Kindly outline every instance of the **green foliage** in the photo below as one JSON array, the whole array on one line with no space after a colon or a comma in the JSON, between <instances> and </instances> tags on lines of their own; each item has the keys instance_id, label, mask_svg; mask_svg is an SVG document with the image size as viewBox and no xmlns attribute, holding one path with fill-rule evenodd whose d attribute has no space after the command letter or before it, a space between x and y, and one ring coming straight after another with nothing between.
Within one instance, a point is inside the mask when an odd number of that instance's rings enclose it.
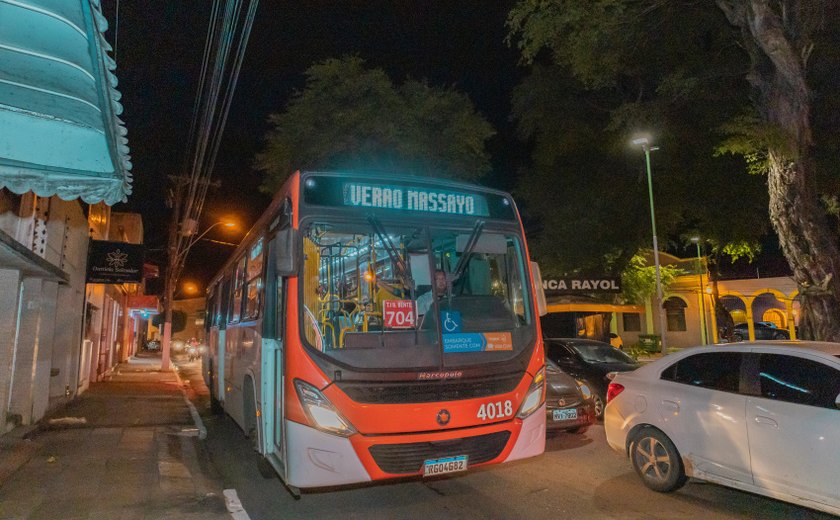
<instances>
[{"instance_id":1,"label":"green foliage","mask_svg":"<svg viewBox=\"0 0 840 520\"><path fill-rule=\"evenodd\" d=\"M746 258L748 262L752 262L757 254L761 252L761 244L754 242L740 241L723 245L721 249L722 252L730 257L732 262L734 262L741 258Z\"/></svg>"},{"instance_id":2,"label":"green foliage","mask_svg":"<svg viewBox=\"0 0 840 520\"><path fill-rule=\"evenodd\" d=\"M557 62L569 65L575 74L587 87L598 88L615 85L616 80L615 71L624 68L633 51L629 37L634 31L628 31L628 25L641 14L631 3L619 0L591 0L584 2L573 0L522 0L510 12L507 23L510 30L509 43L515 41L526 63L532 63L544 47L551 50Z\"/></svg>"},{"instance_id":3,"label":"green foliage","mask_svg":"<svg viewBox=\"0 0 840 520\"><path fill-rule=\"evenodd\" d=\"M655 266L648 266L645 257L637 254L631 258L629 264L622 274L622 293L625 301L642 304L656 293L656 271ZM682 270L674 266L660 265L660 279L664 291L678 276L685 274Z\"/></svg>"},{"instance_id":4,"label":"green foliage","mask_svg":"<svg viewBox=\"0 0 840 520\"><path fill-rule=\"evenodd\" d=\"M267 134L265 149L256 157L256 167L267 175L261 189L272 194L292 172L298 169L326 169L386 171L474 180L489 172L491 167L485 144L496 132L476 110L467 96L450 88L433 87L422 81L408 80L396 86L381 69L367 69L359 57L345 57L317 63L308 69L306 88L295 94L282 113L272 114L269 119L274 128Z\"/></svg>"},{"instance_id":5,"label":"green foliage","mask_svg":"<svg viewBox=\"0 0 840 520\"><path fill-rule=\"evenodd\" d=\"M788 142L783 133L777 126L763 122L757 114L751 113L743 115L736 116L721 126L720 132L727 137L715 148L715 155L731 154L742 156L746 162L748 173L756 175L766 174L769 169L769 159L768 150L772 149L792 157L795 151L790 149Z\"/></svg>"},{"instance_id":6,"label":"green foliage","mask_svg":"<svg viewBox=\"0 0 840 520\"><path fill-rule=\"evenodd\" d=\"M532 250L539 261L560 272L584 269L603 272L620 272L638 248L650 247L650 213L643 153L629 144L636 133L646 129L658 149L651 157L657 228L660 237L675 236L688 230L716 243L756 242L769 228L767 186L761 178L738 175L746 168L743 157L713 153L722 140L719 130L750 103L748 83L744 79L745 56L733 43L733 34L722 13L713 4L668 0L595 0L586 3L569 0L521 0L508 17L509 42L518 46L526 63L532 64L531 74L514 92L512 112L521 136L532 145L532 164L515 192L538 223L530 237Z\"/></svg>"}]
</instances>

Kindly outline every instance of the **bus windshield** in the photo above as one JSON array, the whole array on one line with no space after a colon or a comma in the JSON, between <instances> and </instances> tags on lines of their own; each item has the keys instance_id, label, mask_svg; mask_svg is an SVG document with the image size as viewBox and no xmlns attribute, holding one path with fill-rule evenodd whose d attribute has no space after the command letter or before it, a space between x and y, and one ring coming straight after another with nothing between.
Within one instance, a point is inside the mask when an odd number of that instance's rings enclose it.
<instances>
[{"instance_id":1,"label":"bus windshield","mask_svg":"<svg viewBox=\"0 0 840 520\"><path fill-rule=\"evenodd\" d=\"M516 234L494 230L479 219L472 229L453 229L425 226L393 226L371 217L365 222L351 223L318 221L305 228L303 241L304 261L301 286L302 312L302 335L308 346L330 356L339 362L358 369L412 369L463 366L510 359L532 344L535 336L535 321L528 287L522 242Z\"/></svg>"}]
</instances>

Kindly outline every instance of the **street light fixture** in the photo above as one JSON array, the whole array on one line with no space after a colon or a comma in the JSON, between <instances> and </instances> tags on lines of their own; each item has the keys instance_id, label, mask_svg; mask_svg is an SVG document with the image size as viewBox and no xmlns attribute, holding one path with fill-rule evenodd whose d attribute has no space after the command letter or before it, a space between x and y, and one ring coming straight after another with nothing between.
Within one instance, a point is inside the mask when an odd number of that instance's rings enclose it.
<instances>
[{"instance_id":1,"label":"street light fixture","mask_svg":"<svg viewBox=\"0 0 840 520\"><path fill-rule=\"evenodd\" d=\"M184 247L178 256L179 261L183 257L185 258L192 246L208 234L213 229L221 225L230 229L236 228L236 223L232 221L218 221L211 225L200 234L191 239ZM194 229L195 226L184 226L185 230ZM188 232L183 235L186 236L190 236L195 232Z\"/></svg>"},{"instance_id":2,"label":"street light fixture","mask_svg":"<svg viewBox=\"0 0 840 520\"><path fill-rule=\"evenodd\" d=\"M698 266L697 270L699 277L699 294L701 309L700 319L701 333L701 341L703 345L708 344L708 337L706 325L705 296L702 271L702 264L700 246L700 237L691 237L690 241L696 245Z\"/></svg>"},{"instance_id":3,"label":"street light fixture","mask_svg":"<svg viewBox=\"0 0 840 520\"><path fill-rule=\"evenodd\" d=\"M666 331L662 287L658 246L652 185L651 165L650 158L650 152L658 149L658 147L651 147L648 138L644 137L633 139L632 143L637 146L641 146L645 153L651 220L654 258L656 278L657 306L659 316L661 351L664 355L667 351L665 333Z\"/></svg>"},{"instance_id":4,"label":"street light fixture","mask_svg":"<svg viewBox=\"0 0 840 520\"><path fill-rule=\"evenodd\" d=\"M233 221L218 221L211 225L201 233L188 241L179 249L178 240L174 228L170 233L170 259L165 282L164 317L161 350L161 370L169 370L170 356L172 313L172 304L180 271L192 246L206 235L210 231L220 225L230 228L237 227ZM194 234L197 222L191 219L187 219L179 225L182 236L188 237Z\"/></svg>"}]
</instances>

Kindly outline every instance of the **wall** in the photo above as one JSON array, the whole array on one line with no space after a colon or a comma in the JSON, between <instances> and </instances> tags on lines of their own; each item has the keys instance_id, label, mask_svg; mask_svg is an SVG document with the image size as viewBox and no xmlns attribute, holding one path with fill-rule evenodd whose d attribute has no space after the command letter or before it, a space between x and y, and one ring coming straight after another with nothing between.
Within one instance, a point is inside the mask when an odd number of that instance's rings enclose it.
<instances>
[{"instance_id":1,"label":"wall","mask_svg":"<svg viewBox=\"0 0 840 520\"><path fill-rule=\"evenodd\" d=\"M15 265L0 265L0 376L0 404L4 413L0 420L0 434L19 424L34 424L51 409L67 400L67 390L75 391L78 379L79 340L81 329L81 298L83 293L88 231L86 218L79 202L36 197L30 193L20 197L4 196L4 210L0 216L0 225L5 233L11 236L31 253ZM55 267L52 272L36 256Z\"/></svg>"}]
</instances>

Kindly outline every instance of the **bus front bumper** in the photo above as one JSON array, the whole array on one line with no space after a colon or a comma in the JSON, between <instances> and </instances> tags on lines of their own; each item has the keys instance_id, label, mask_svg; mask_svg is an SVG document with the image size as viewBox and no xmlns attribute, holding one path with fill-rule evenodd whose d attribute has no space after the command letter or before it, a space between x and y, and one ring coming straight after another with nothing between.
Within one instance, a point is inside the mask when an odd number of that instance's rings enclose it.
<instances>
[{"instance_id":1,"label":"bus front bumper","mask_svg":"<svg viewBox=\"0 0 840 520\"><path fill-rule=\"evenodd\" d=\"M400 435L368 436L357 434L349 438L328 434L302 424L286 420L287 452L287 484L301 488L341 485L398 477L422 475L425 462L449 457L466 456L468 467L517 460L542 454L545 447L545 404L524 420L519 419L472 428Z\"/></svg>"}]
</instances>

